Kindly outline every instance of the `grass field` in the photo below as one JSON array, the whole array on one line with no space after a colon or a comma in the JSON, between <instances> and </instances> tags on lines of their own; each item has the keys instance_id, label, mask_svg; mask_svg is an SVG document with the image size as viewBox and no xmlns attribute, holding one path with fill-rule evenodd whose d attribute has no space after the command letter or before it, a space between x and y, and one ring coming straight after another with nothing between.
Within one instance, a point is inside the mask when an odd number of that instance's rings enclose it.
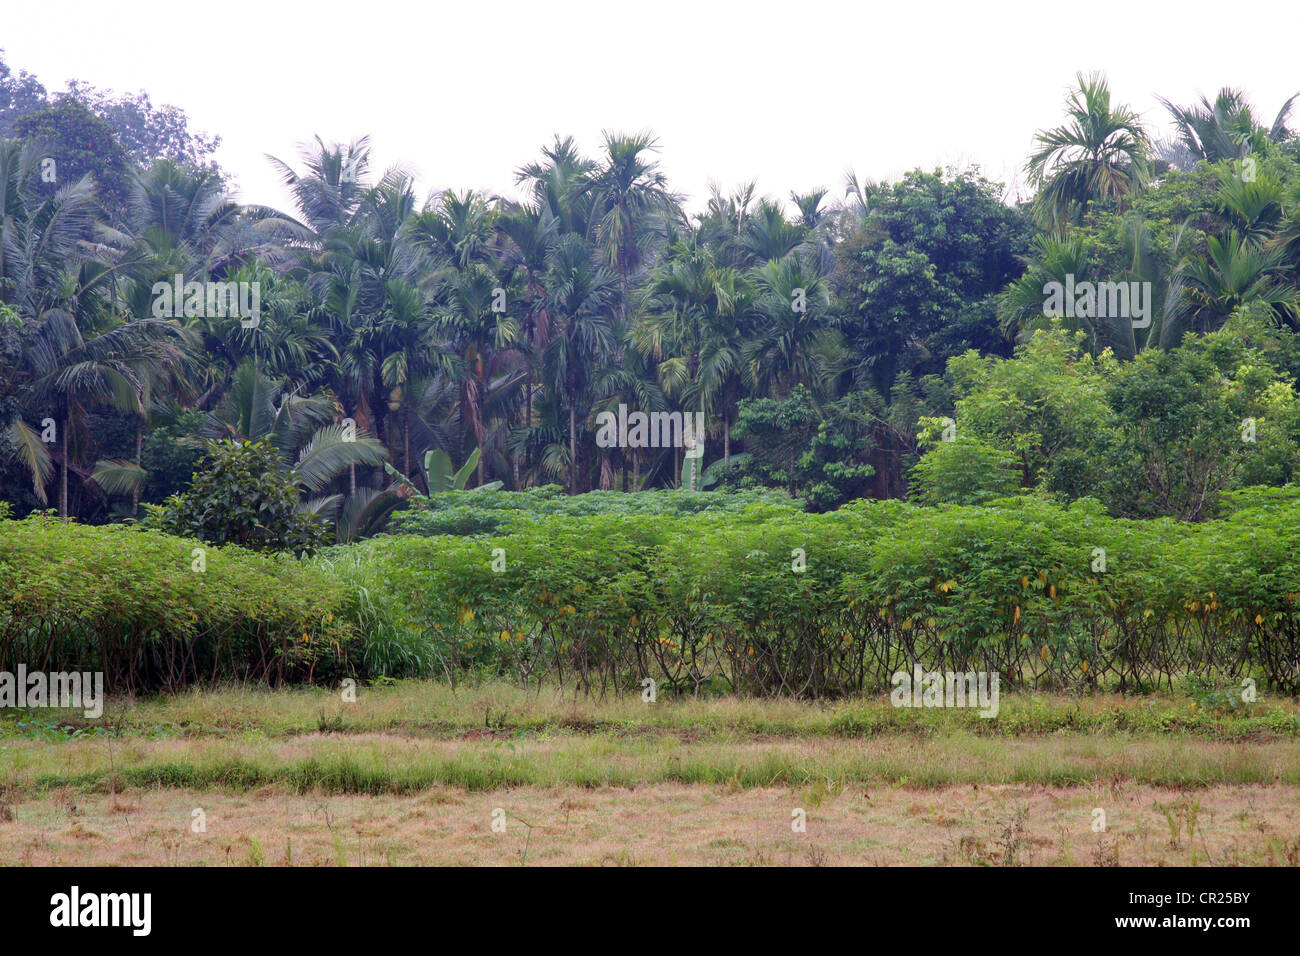
<instances>
[{"instance_id":1,"label":"grass field","mask_svg":"<svg viewBox=\"0 0 1300 956\"><path fill-rule=\"evenodd\" d=\"M1015 865L1300 864L1300 706L1281 699L1218 714L1181 697L1006 695L994 721L957 709L896 709L884 698L825 704L726 698L645 703L636 695L601 700L494 685L457 689L415 681L359 689L355 703L323 689L265 690L231 688L137 701L112 701L98 722L59 711L6 711L0 721L0 861L9 864L353 865L364 864L932 864Z\"/></svg>"}]
</instances>

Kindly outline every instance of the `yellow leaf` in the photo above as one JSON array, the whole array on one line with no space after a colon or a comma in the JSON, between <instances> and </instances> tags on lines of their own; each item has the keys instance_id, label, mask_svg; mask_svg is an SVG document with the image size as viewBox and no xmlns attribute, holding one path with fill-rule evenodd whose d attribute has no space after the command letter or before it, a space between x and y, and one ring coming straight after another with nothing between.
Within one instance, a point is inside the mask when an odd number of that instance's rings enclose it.
<instances>
[{"instance_id":1,"label":"yellow leaf","mask_svg":"<svg viewBox=\"0 0 1300 956\"><path fill-rule=\"evenodd\" d=\"M1013 625L1019 622L1021 614L1021 608L1017 605L1014 611L1013 621Z\"/></svg>"},{"instance_id":2,"label":"yellow leaf","mask_svg":"<svg viewBox=\"0 0 1300 956\"><path fill-rule=\"evenodd\" d=\"M1041 659L1045 661L1048 660L1049 653L1047 647L1043 646L1041 649Z\"/></svg>"}]
</instances>

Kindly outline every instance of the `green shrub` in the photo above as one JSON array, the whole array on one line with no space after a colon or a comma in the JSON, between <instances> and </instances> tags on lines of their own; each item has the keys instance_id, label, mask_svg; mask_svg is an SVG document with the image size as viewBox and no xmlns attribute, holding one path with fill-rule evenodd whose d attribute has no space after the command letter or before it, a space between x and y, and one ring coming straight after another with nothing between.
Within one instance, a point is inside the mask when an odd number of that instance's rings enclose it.
<instances>
[{"instance_id":1,"label":"green shrub","mask_svg":"<svg viewBox=\"0 0 1300 956\"><path fill-rule=\"evenodd\" d=\"M224 440L210 443L190 486L184 493L169 497L163 505L151 508L150 525L172 534L197 537L210 545L234 544L251 550L290 551L300 555L314 553L328 537L330 530L303 507L292 473L282 469L280 455L267 439L239 442Z\"/></svg>"},{"instance_id":2,"label":"green shrub","mask_svg":"<svg viewBox=\"0 0 1300 956\"><path fill-rule=\"evenodd\" d=\"M517 492L505 491L492 488L445 492L420 499L412 509L395 514L388 525L391 532L426 535L481 535L506 531L540 519L559 516L636 515L675 517L705 513L741 514L755 504L769 504L797 511L802 505L778 492L763 491L713 492L680 490L643 492L631 494L613 491L597 491L570 496L558 485L548 485Z\"/></svg>"},{"instance_id":3,"label":"green shrub","mask_svg":"<svg viewBox=\"0 0 1300 956\"><path fill-rule=\"evenodd\" d=\"M275 682L330 679L354 668L361 651L352 598L345 585L323 572L286 556L258 554L235 547L202 547L196 541L123 525L84 526L43 515L17 521L0 519L0 669L13 671L20 662L30 669L103 671L109 693L172 688L196 681L229 678Z\"/></svg>"},{"instance_id":4,"label":"green shrub","mask_svg":"<svg viewBox=\"0 0 1300 956\"><path fill-rule=\"evenodd\" d=\"M1231 685L1254 675L1276 690L1300 692L1300 539L1294 498L1271 493L1254 507L1239 493L1237 514L1206 524L1113 519L1095 499L1079 499L1067 507L1033 495L982 506L923 507L894 501L860 501L828 514L806 514L773 504L688 516L608 515L537 518L474 537L385 536L366 543L357 560L377 567L368 596L424 634L435 671L446 677L508 675L522 682L558 681L586 691L634 688L647 676L669 691L704 692L721 686L747 693L817 697L867 692L887 687L892 673L919 663L927 670L997 671L1006 686L1144 689L1190 675Z\"/></svg>"}]
</instances>

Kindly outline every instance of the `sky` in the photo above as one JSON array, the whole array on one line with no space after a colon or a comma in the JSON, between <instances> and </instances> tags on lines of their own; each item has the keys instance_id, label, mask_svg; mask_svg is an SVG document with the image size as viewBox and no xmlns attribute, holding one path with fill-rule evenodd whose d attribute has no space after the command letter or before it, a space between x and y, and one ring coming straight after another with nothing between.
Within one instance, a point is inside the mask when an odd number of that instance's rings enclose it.
<instances>
[{"instance_id":1,"label":"sky","mask_svg":"<svg viewBox=\"0 0 1300 956\"><path fill-rule=\"evenodd\" d=\"M147 90L154 102L184 108L194 129L223 137L216 158L235 177L241 201L292 206L266 153L297 163L300 147L317 135L328 142L372 136L372 171L399 164L416 176L421 194L452 187L518 197L513 172L559 134L572 135L589 154L597 152L603 130L656 133L662 168L693 210L701 209L713 181L727 190L756 179L759 193L776 197L821 186L840 196L849 169L864 179L896 179L910 169L976 165L1015 194L1035 130L1058 125L1075 72L1101 70L1108 76L1115 100L1137 109L1162 134L1169 128L1157 95L1186 104L1227 84L1244 89L1267 122L1300 86L1300 70L1287 52L1300 37L1300 3L1262 0L1239 5L1239 18L1194 1L1176 6L1097 0L1049 8L1041 2L863 4L854 0L738 3L604 0L322 3L234 0L215 5L153 0L43 4L3 0L0 45L11 68L32 72L53 92L74 77L117 92Z\"/></svg>"}]
</instances>

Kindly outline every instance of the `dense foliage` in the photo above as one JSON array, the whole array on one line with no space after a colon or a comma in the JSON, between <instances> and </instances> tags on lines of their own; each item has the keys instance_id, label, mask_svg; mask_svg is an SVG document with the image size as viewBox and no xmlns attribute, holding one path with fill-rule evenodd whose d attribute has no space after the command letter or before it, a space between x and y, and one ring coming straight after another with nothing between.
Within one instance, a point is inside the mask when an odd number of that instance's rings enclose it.
<instances>
[{"instance_id":1,"label":"dense foliage","mask_svg":"<svg viewBox=\"0 0 1300 956\"><path fill-rule=\"evenodd\" d=\"M999 670L1010 683L1076 688L1256 678L1285 693L1300 690L1294 483L1300 470L1300 143L1288 128L1291 101L1267 124L1235 89L1193 107L1167 103L1174 136L1163 141L1096 76L1079 78L1060 125L1039 131L1026 168L1035 195L1015 205L976 170L912 171L896 181L762 198L752 186L713 194L695 214L664 177L652 134L608 133L594 157L560 137L516 171L522 201L448 189L421 199L403 169L371 171L369 139L311 147L297 163L274 160L294 203L289 212L238 203L181 111L74 83L59 95L0 64L0 506L27 519L0 523L0 661L105 668L118 691L228 676L271 680L412 673L626 688L649 676L671 687L819 697L877 689L900 666ZM704 443L597 440L599 419L703 420Z\"/></svg>"},{"instance_id":2,"label":"dense foliage","mask_svg":"<svg viewBox=\"0 0 1300 956\"><path fill-rule=\"evenodd\" d=\"M350 669L349 655L361 656L355 592L323 572L287 557L257 554L234 547L203 547L198 541L117 525L98 527L67 524L49 515L0 522L0 670L15 672L21 663L29 669L103 671L109 694L178 687L191 682L227 679L279 681L327 680Z\"/></svg>"},{"instance_id":3,"label":"dense foliage","mask_svg":"<svg viewBox=\"0 0 1300 956\"><path fill-rule=\"evenodd\" d=\"M351 548L335 560L368 569L369 597L426 642L420 664L452 681L465 674L503 674L521 681L566 680L586 689L631 688L644 676L692 692L712 685L751 693L820 696L880 690L895 671L919 662L930 669L998 671L1013 686L1144 689L1185 676L1238 687L1245 676L1286 694L1300 692L1300 537L1295 520L1300 498L1292 491L1253 490L1230 497L1230 516L1197 524L1109 518L1095 500L1068 505L1031 498L1006 499L983 506L927 508L895 502L859 502L825 515L757 504L743 512L672 518L616 515L553 518L520 525L507 534L464 537L381 537Z\"/></svg>"},{"instance_id":4,"label":"dense foliage","mask_svg":"<svg viewBox=\"0 0 1300 956\"><path fill-rule=\"evenodd\" d=\"M1208 518L1223 490L1291 481L1297 465L1294 393L1300 262L1300 148L1288 127L1289 103L1267 124L1237 90L1192 107L1168 103L1173 135L1164 140L1114 97L1103 77L1080 77L1060 125L1039 132L1026 167L1036 195L1017 205L976 170L911 171L894 183L848 181L843 191L791 192L788 201L756 195L752 185L713 194L695 214L664 178L651 134L609 134L594 157L560 137L516 170L524 201L449 190L421 199L402 169L371 171L369 140L315 145L296 163L274 160L295 203L288 212L237 204L210 158L216 140L190 130L183 111L74 82L60 94L0 62L0 207L6 239L0 258L0 496L21 513L50 506L86 522L119 520L184 489L207 440L272 441L284 470L297 470L301 507L343 542L372 534L430 483L421 466L434 451L476 486L498 482L511 492L560 483L566 492L777 488L822 512L862 497L967 502L1018 489L1098 498L1112 515ZM598 443L597 416L617 411L701 415L706 433L702 461L673 446ZM1150 284L1139 315L1046 314L1049 282ZM259 315L251 322L208 305L214 283L258 289ZM156 289L206 288L209 300ZM946 419L955 427L942 437L926 422Z\"/></svg>"}]
</instances>

